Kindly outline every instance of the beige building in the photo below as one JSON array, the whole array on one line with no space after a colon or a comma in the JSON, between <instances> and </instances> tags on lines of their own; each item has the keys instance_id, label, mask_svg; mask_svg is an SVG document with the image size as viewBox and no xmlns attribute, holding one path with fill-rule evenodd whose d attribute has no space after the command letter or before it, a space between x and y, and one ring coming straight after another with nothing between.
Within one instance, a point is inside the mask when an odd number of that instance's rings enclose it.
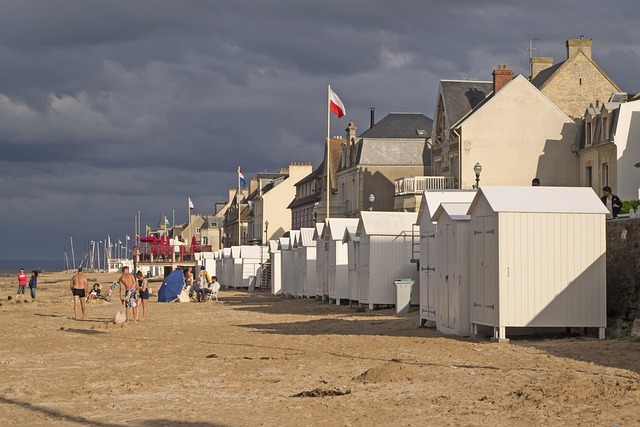
<instances>
[{"instance_id":1,"label":"beige building","mask_svg":"<svg viewBox=\"0 0 640 427\"><path fill-rule=\"evenodd\" d=\"M574 145L577 129L574 122L526 79L520 75L512 79L513 72L505 67L495 69L491 93L451 127L447 135L439 124L448 122L441 117L436 116L434 127L433 157L434 163L448 158L449 167L441 173L445 176L453 176L459 188L473 188L476 184L475 164L481 165L480 185L530 185L533 178L538 177L543 185L560 186L574 186L578 184L577 169L577 158ZM436 115L443 112L437 108Z\"/></svg>"},{"instance_id":2,"label":"beige building","mask_svg":"<svg viewBox=\"0 0 640 427\"><path fill-rule=\"evenodd\" d=\"M579 119L589 105L594 103L598 100L602 102L609 99L613 93L622 92L617 85L592 58L592 40L582 38L566 40L567 54L567 59L553 66L553 58L547 57L532 57L531 62L532 75L530 77L532 84L536 87L572 119Z\"/></svg>"},{"instance_id":3,"label":"beige building","mask_svg":"<svg viewBox=\"0 0 640 427\"><path fill-rule=\"evenodd\" d=\"M361 210L394 211L395 180L405 177L430 175L431 169L430 152L427 144L433 120L419 113L391 113L375 124L372 113L371 127L356 138L356 127L351 121L346 131L348 136L342 145L340 161L336 175L338 200L343 209L343 217L356 217Z\"/></svg>"}]
</instances>

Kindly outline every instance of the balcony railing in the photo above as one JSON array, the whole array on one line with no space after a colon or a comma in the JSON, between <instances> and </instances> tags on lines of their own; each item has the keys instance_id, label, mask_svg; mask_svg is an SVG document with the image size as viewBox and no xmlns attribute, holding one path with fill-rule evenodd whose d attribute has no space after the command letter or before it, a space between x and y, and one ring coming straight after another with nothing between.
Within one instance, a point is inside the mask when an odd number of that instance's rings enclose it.
<instances>
[{"instance_id":1,"label":"balcony railing","mask_svg":"<svg viewBox=\"0 0 640 427\"><path fill-rule=\"evenodd\" d=\"M414 194L419 194L426 190L433 189L454 189L454 177L434 176L421 176L419 177L408 177L400 178L395 180L395 195Z\"/></svg>"},{"instance_id":2,"label":"balcony railing","mask_svg":"<svg viewBox=\"0 0 640 427\"><path fill-rule=\"evenodd\" d=\"M159 264L191 261L195 261L195 253L204 252L212 252L212 245L192 245L188 244L180 245L147 244L143 243L133 248L134 258L136 262L149 263L161 263Z\"/></svg>"}]
</instances>

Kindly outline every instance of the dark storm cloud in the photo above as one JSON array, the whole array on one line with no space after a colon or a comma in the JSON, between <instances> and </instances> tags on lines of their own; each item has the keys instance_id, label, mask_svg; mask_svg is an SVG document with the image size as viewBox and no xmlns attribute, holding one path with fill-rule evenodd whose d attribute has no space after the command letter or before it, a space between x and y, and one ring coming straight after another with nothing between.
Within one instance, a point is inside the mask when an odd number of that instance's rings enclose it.
<instances>
[{"instance_id":1,"label":"dark storm cloud","mask_svg":"<svg viewBox=\"0 0 640 427\"><path fill-rule=\"evenodd\" d=\"M70 234L79 241L133 233L133 217L140 209L143 224L156 225L163 213L185 222L189 196L199 212L211 213L214 202L227 199L227 189L235 185L238 164L248 177L263 171L275 171L291 162L309 161L317 166L322 160L326 123L326 86L329 82L346 104L348 118L332 119L331 134L342 134L351 118L362 133L369 126L369 107L375 107L377 120L392 111L420 112L432 117L439 79L471 78L488 81L497 64L507 64L517 73L528 74L528 37L537 36L535 55L565 59L565 40L583 35L594 40L593 57L624 90L638 91L637 72L640 67L639 30L634 18L640 8L632 0L605 5L595 1L542 2L454 1L436 5L417 1L339 1L305 2L293 0L247 2L164 0L110 1L66 0L49 1L17 0L1 2L0 28L0 213L9 226L0 258L58 258Z\"/></svg>"}]
</instances>

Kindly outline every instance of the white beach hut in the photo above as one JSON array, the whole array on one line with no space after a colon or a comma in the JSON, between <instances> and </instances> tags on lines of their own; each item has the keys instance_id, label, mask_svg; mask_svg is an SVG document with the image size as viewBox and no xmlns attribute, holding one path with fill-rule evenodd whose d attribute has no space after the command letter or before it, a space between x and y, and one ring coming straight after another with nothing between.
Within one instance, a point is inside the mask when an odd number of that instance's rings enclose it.
<instances>
[{"instance_id":1,"label":"white beach hut","mask_svg":"<svg viewBox=\"0 0 640 427\"><path fill-rule=\"evenodd\" d=\"M329 300L335 301L336 305L340 305L341 301L349 299L348 275L348 268L347 263L348 257L347 246L343 241L344 232L346 227L351 226L356 226L359 220L356 218L331 218L326 220L326 225L323 231L322 237L327 245L328 293Z\"/></svg>"},{"instance_id":2,"label":"white beach hut","mask_svg":"<svg viewBox=\"0 0 640 427\"><path fill-rule=\"evenodd\" d=\"M294 276L293 265L293 253L291 245L291 239L288 237L279 237L279 248L281 255L282 290L282 295L289 296L293 295L293 280Z\"/></svg>"},{"instance_id":3,"label":"white beach hut","mask_svg":"<svg viewBox=\"0 0 640 427\"><path fill-rule=\"evenodd\" d=\"M347 251L348 255L347 260L348 270L349 301L359 302L358 271L358 255L360 238L356 234L357 226L347 226L344 231L343 241L347 246Z\"/></svg>"},{"instance_id":4,"label":"white beach hut","mask_svg":"<svg viewBox=\"0 0 640 427\"><path fill-rule=\"evenodd\" d=\"M231 246L231 256L233 264L232 275L230 283L233 288L240 288L244 286L243 279L243 269L241 253L241 246Z\"/></svg>"},{"instance_id":5,"label":"white beach hut","mask_svg":"<svg viewBox=\"0 0 640 427\"><path fill-rule=\"evenodd\" d=\"M326 267L328 262L327 258L328 256L327 250L328 244L323 240L322 235L325 225L324 223L315 223L314 239L317 245L316 256L316 287L315 296L323 298L325 294L328 297L328 268Z\"/></svg>"},{"instance_id":6,"label":"white beach hut","mask_svg":"<svg viewBox=\"0 0 640 427\"><path fill-rule=\"evenodd\" d=\"M230 288L232 283L234 264L233 260L231 256L231 248L222 248L222 276L223 280L220 285Z\"/></svg>"},{"instance_id":7,"label":"white beach hut","mask_svg":"<svg viewBox=\"0 0 640 427\"><path fill-rule=\"evenodd\" d=\"M253 287L257 285L258 276L262 263L265 260L264 255L264 247L256 245L243 245L241 248L242 273L241 286L248 288L253 285Z\"/></svg>"},{"instance_id":8,"label":"white beach hut","mask_svg":"<svg viewBox=\"0 0 640 427\"><path fill-rule=\"evenodd\" d=\"M441 203L435 212L432 218L437 224L437 249L435 290L437 295L436 320L436 328L443 333L465 336L470 335L470 308L469 289L470 285L469 262L470 232L469 234L470 218L467 212L471 203Z\"/></svg>"},{"instance_id":9,"label":"white beach hut","mask_svg":"<svg viewBox=\"0 0 640 427\"><path fill-rule=\"evenodd\" d=\"M291 288L292 292L291 295L295 297L302 297L302 279L301 256L301 251L299 250L300 244L300 230L290 230L289 232L291 245L290 243L292 254L292 281Z\"/></svg>"},{"instance_id":10,"label":"white beach hut","mask_svg":"<svg viewBox=\"0 0 640 427\"><path fill-rule=\"evenodd\" d=\"M428 321L436 322L436 314L437 298L435 290L436 258L437 254L436 233L437 225L431 218L442 202L471 202L477 190L426 190L423 194L418 214L417 220L420 230L419 286L420 290L420 326L424 325Z\"/></svg>"},{"instance_id":11,"label":"white beach hut","mask_svg":"<svg viewBox=\"0 0 640 427\"><path fill-rule=\"evenodd\" d=\"M410 279L417 283L418 277L416 265L411 263L412 239L412 230L417 218L417 212L381 212L361 211L356 233L359 238L358 263L358 296L361 304L368 304L371 310L376 305L396 305L396 290L395 279ZM419 304L419 287L414 286L412 292L412 303Z\"/></svg>"},{"instance_id":12,"label":"white beach hut","mask_svg":"<svg viewBox=\"0 0 640 427\"><path fill-rule=\"evenodd\" d=\"M315 228L300 228L300 242L299 247L300 259L300 263L302 275L302 296L309 298L316 296L317 277L316 270L316 263L317 243L314 238Z\"/></svg>"},{"instance_id":13,"label":"white beach hut","mask_svg":"<svg viewBox=\"0 0 640 427\"><path fill-rule=\"evenodd\" d=\"M599 336L603 339L606 323L606 256L605 217L607 210L593 190L585 187L482 187L475 196L468 212L471 216L471 236L470 259L471 279L470 286L472 333L476 334L483 325L493 328L493 338L506 339L507 327L599 327Z\"/></svg>"},{"instance_id":14,"label":"white beach hut","mask_svg":"<svg viewBox=\"0 0 640 427\"><path fill-rule=\"evenodd\" d=\"M281 252L279 248L279 241L275 240L269 240L268 244L269 246L269 251L271 267L271 293L274 295L278 295L282 293L282 261Z\"/></svg>"}]
</instances>

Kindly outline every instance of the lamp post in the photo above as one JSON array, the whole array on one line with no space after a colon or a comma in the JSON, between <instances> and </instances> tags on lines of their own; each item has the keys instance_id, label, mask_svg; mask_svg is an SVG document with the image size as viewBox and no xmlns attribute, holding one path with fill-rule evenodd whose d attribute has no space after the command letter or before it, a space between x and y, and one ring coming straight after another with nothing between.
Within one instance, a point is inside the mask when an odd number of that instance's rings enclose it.
<instances>
[{"instance_id":1,"label":"lamp post","mask_svg":"<svg viewBox=\"0 0 640 427\"><path fill-rule=\"evenodd\" d=\"M267 244L268 240L268 234L269 220L265 221L265 245Z\"/></svg>"},{"instance_id":2,"label":"lamp post","mask_svg":"<svg viewBox=\"0 0 640 427\"><path fill-rule=\"evenodd\" d=\"M480 174L482 170L482 167L479 162L477 162L474 167L475 176L476 184L475 188L478 189L479 189Z\"/></svg>"},{"instance_id":3,"label":"lamp post","mask_svg":"<svg viewBox=\"0 0 640 427\"><path fill-rule=\"evenodd\" d=\"M373 211L373 204L375 200L375 198L374 194L370 194L368 198L368 199L370 203L369 211Z\"/></svg>"}]
</instances>

